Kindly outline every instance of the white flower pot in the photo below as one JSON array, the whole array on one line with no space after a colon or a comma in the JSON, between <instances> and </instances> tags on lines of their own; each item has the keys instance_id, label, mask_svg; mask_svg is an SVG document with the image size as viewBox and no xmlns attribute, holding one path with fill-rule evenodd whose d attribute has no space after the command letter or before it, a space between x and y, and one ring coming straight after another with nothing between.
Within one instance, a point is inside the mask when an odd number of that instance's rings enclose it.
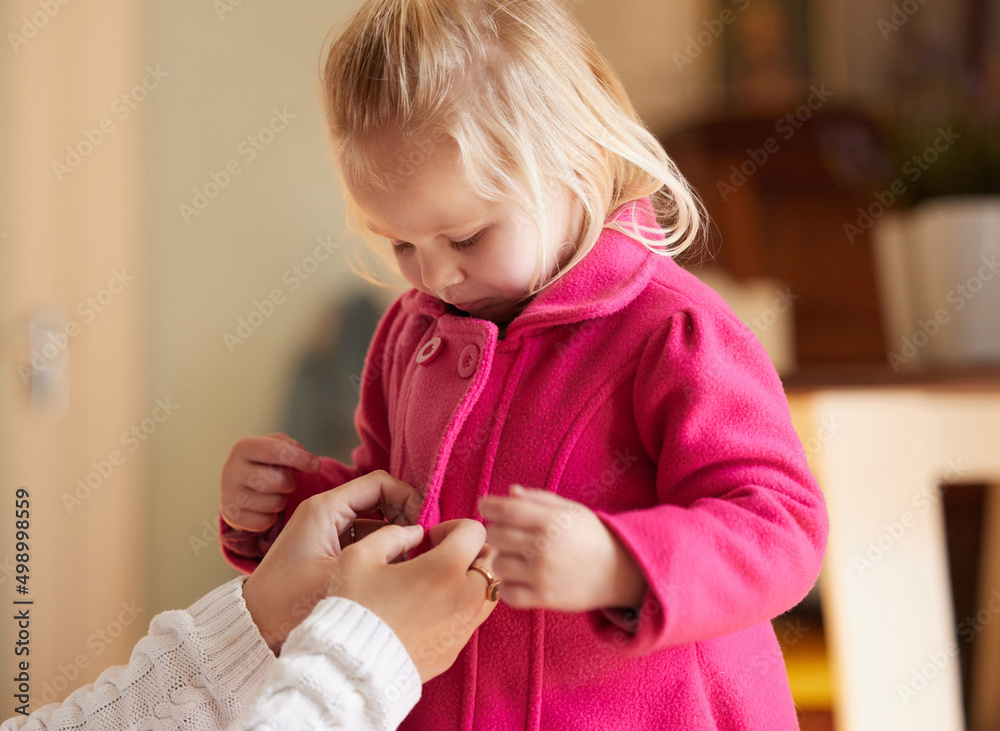
<instances>
[{"instance_id":1,"label":"white flower pot","mask_svg":"<svg viewBox=\"0 0 1000 731\"><path fill-rule=\"evenodd\" d=\"M931 199L910 211L886 214L872 230L890 364L897 371L916 366L939 367L1000 365L1000 196Z\"/></svg>"}]
</instances>

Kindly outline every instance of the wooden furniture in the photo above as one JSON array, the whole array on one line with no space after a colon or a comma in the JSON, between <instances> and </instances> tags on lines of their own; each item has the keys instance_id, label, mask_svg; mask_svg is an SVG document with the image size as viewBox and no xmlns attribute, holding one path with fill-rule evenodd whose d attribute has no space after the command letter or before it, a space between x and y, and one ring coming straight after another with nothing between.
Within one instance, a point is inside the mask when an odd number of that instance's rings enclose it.
<instances>
[{"instance_id":1,"label":"wooden furniture","mask_svg":"<svg viewBox=\"0 0 1000 731\"><path fill-rule=\"evenodd\" d=\"M971 730L1000 729L1000 703L995 690L1000 686L1000 498L991 487L977 618L953 617L941 496L949 484L976 481L1000 486L1000 371L894 376L889 370L805 374L784 379L792 417L827 500L831 526L820 588L827 638L836 686L836 726L839 731L964 731L958 658L958 643L975 642Z\"/></svg>"},{"instance_id":2,"label":"wooden furniture","mask_svg":"<svg viewBox=\"0 0 1000 731\"><path fill-rule=\"evenodd\" d=\"M881 144L879 131L865 118L855 113L811 109L805 104L797 109L777 111L774 116L707 120L663 140L666 148L698 193L712 221L713 261L730 271L738 280L766 276L786 282L795 296L797 362L806 367L885 362L885 343L868 228L845 229L845 224L858 227L859 207L873 204L872 194L893 172Z\"/></svg>"}]
</instances>

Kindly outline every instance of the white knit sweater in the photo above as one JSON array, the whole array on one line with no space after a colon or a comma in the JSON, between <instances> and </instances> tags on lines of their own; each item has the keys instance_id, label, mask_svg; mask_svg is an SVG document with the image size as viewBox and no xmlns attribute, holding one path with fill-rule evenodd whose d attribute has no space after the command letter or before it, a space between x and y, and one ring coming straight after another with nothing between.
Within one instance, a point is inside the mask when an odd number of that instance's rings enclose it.
<instances>
[{"instance_id":1,"label":"white knit sweater","mask_svg":"<svg viewBox=\"0 0 1000 731\"><path fill-rule=\"evenodd\" d=\"M149 632L134 648L128 665L109 668L92 684L75 691L63 703L47 705L26 716L18 716L3 723L0 731L43 729L66 731L164 730L269 729L395 729L419 699L422 690L417 669L396 635L374 614L352 601L328 597L290 634L277 661L262 639L242 599L245 576L216 588L185 611L167 611L153 618Z\"/></svg>"}]
</instances>

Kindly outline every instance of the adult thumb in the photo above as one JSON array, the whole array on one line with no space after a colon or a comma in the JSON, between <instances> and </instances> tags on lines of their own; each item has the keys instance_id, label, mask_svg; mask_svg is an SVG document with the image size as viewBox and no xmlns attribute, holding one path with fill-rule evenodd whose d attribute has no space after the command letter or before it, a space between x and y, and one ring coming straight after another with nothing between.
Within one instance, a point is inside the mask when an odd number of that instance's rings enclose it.
<instances>
[{"instance_id":1,"label":"adult thumb","mask_svg":"<svg viewBox=\"0 0 1000 731\"><path fill-rule=\"evenodd\" d=\"M359 552L363 552L369 557L381 562L390 563L406 552L418 546L423 539L424 531L422 527L418 525L405 526L389 525L382 528L353 544Z\"/></svg>"}]
</instances>

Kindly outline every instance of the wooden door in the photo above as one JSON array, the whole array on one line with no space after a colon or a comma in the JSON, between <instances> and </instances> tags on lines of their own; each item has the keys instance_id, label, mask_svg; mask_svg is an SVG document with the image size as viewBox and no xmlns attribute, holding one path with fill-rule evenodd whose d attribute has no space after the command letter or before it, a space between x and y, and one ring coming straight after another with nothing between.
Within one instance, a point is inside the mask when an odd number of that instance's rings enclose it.
<instances>
[{"instance_id":1,"label":"wooden door","mask_svg":"<svg viewBox=\"0 0 1000 731\"><path fill-rule=\"evenodd\" d=\"M122 435L151 411L145 385L144 303L145 299L141 111L121 120L112 105L143 80L141 4L123 0L89 3L60 0L7 0L0 9L3 127L0 131L0 182L3 194L0 215L0 461L0 631L3 635L0 659L0 718L14 714L17 662L28 661L30 711L94 679L103 668L126 660L135 641L149 625L141 567L144 552L139 519L146 503L144 454L123 444ZM14 502L19 487L30 505L27 581L17 581ZM15 656L14 601L31 601L16 608L29 613L29 655Z\"/></svg>"}]
</instances>

